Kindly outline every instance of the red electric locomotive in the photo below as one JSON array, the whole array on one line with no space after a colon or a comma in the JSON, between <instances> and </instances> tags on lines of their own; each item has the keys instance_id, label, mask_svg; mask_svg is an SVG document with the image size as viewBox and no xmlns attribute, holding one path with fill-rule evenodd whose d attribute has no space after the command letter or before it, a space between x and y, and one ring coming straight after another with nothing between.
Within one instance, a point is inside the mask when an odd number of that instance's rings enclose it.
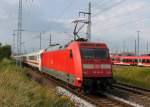
<instances>
[{"instance_id":1,"label":"red electric locomotive","mask_svg":"<svg viewBox=\"0 0 150 107\"><path fill-rule=\"evenodd\" d=\"M90 90L107 87L110 87L112 84L112 69L111 60L109 54L109 50L106 45L107 44L101 43L94 43L83 41L75 41L65 46L56 45L46 49L41 55L41 71L53 76L56 78L66 82L72 86L76 87L77 88L82 88L89 91Z\"/></svg>"}]
</instances>

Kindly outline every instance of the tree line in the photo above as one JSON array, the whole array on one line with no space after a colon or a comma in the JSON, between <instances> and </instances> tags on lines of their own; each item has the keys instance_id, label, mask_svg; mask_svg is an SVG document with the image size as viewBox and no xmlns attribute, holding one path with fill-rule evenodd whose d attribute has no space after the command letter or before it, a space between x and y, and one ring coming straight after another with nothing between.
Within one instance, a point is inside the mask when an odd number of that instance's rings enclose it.
<instances>
[{"instance_id":1,"label":"tree line","mask_svg":"<svg viewBox=\"0 0 150 107\"><path fill-rule=\"evenodd\" d=\"M4 58L10 58L11 54L11 46L9 45L2 45L0 42L0 60Z\"/></svg>"}]
</instances>

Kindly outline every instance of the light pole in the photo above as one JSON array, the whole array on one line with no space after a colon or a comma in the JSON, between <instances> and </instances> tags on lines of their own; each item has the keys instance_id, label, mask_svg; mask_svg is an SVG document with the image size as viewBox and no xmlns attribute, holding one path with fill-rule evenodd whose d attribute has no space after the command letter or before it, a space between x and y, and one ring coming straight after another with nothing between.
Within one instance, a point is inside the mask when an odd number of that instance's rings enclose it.
<instances>
[{"instance_id":1,"label":"light pole","mask_svg":"<svg viewBox=\"0 0 150 107\"><path fill-rule=\"evenodd\" d=\"M140 49L139 43L140 45L139 37L140 39L139 35L140 37L140 31L137 31L138 35L137 36L138 42L137 40L138 44L138 64L140 61L139 57L140 55L140 50L139 47Z\"/></svg>"}]
</instances>

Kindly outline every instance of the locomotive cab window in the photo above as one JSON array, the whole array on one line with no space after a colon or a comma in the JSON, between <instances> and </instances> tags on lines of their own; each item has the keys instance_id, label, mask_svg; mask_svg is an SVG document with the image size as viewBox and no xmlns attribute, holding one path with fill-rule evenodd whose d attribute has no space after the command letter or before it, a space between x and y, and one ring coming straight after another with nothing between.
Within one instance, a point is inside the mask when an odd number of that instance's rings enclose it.
<instances>
[{"instance_id":1,"label":"locomotive cab window","mask_svg":"<svg viewBox=\"0 0 150 107\"><path fill-rule=\"evenodd\" d=\"M109 54L108 50L104 49L96 48L92 49L94 48L82 48L81 51L82 57L86 59L88 59L92 58L92 59L94 58L97 59L95 58L100 59L104 59L109 58Z\"/></svg>"}]
</instances>

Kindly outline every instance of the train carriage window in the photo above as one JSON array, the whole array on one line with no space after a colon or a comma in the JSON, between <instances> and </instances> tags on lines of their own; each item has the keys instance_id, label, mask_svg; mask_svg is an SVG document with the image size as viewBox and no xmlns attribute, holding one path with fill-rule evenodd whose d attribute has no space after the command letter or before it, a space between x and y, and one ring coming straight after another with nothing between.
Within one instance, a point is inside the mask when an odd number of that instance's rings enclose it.
<instances>
[{"instance_id":1,"label":"train carriage window","mask_svg":"<svg viewBox=\"0 0 150 107\"><path fill-rule=\"evenodd\" d=\"M124 60L123 58L123 62L126 62L125 58Z\"/></svg>"},{"instance_id":2,"label":"train carriage window","mask_svg":"<svg viewBox=\"0 0 150 107\"><path fill-rule=\"evenodd\" d=\"M143 58L142 63L145 63L145 59L144 60Z\"/></svg>"},{"instance_id":3,"label":"train carriage window","mask_svg":"<svg viewBox=\"0 0 150 107\"><path fill-rule=\"evenodd\" d=\"M117 61L120 61L119 57L118 59L117 57Z\"/></svg>"},{"instance_id":4,"label":"train carriage window","mask_svg":"<svg viewBox=\"0 0 150 107\"><path fill-rule=\"evenodd\" d=\"M150 63L150 60L147 59L147 63Z\"/></svg>"},{"instance_id":5,"label":"train carriage window","mask_svg":"<svg viewBox=\"0 0 150 107\"><path fill-rule=\"evenodd\" d=\"M145 59L145 63L147 63L147 59Z\"/></svg>"},{"instance_id":6,"label":"train carriage window","mask_svg":"<svg viewBox=\"0 0 150 107\"><path fill-rule=\"evenodd\" d=\"M37 60L37 56L29 56L29 59L32 60Z\"/></svg>"},{"instance_id":7,"label":"train carriage window","mask_svg":"<svg viewBox=\"0 0 150 107\"><path fill-rule=\"evenodd\" d=\"M129 62L128 58L127 60L126 58L126 62Z\"/></svg>"}]
</instances>

